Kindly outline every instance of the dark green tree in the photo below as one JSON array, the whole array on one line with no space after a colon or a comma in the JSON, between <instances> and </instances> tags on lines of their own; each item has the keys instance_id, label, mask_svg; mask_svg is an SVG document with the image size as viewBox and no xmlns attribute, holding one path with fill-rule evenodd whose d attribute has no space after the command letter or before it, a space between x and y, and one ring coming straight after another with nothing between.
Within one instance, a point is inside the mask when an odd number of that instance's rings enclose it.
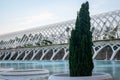
<instances>
[{"instance_id":1,"label":"dark green tree","mask_svg":"<svg viewBox=\"0 0 120 80\"><path fill-rule=\"evenodd\" d=\"M76 21L75 25L75 29L72 30L71 35L69 49L69 62L70 76L90 76L92 75L92 71L94 67L92 57L92 44L93 46L92 39L92 32L90 30L91 25L90 23L89 8L89 3L87 2L85 3L83 3L79 12L78 12Z\"/></svg>"}]
</instances>

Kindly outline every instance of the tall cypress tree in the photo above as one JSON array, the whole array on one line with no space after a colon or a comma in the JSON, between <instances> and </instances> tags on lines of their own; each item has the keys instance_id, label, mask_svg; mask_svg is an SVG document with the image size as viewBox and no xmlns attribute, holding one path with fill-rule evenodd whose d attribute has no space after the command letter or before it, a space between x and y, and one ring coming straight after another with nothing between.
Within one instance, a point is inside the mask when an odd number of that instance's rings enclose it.
<instances>
[{"instance_id":1,"label":"tall cypress tree","mask_svg":"<svg viewBox=\"0 0 120 80\"><path fill-rule=\"evenodd\" d=\"M69 49L69 62L70 76L91 76L92 74L93 66L94 68L92 57L92 44L93 46L92 39L92 32L90 30L91 25L90 23L89 8L89 3L87 2L85 3L83 3L79 12L78 12L76 21L75 25L75 29L72 30L71 35Z\"/></svg>"}]
</instances>

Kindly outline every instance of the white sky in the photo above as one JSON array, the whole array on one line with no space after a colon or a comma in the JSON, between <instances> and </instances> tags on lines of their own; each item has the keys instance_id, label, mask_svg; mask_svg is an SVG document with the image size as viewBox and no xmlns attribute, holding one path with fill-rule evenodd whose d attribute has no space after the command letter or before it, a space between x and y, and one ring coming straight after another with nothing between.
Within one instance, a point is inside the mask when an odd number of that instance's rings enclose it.
<instances>
[{"instance_id":1,"label":"white sky","mask_svg":"<svg viewBox=\"0 0 120 80\"><path fill-rule=\"evenodd\" d=\"M69 20L74 19L76 18L76 14L77 12L80 8L82 3L86 1L87 0L0 0L0 35L8 33L22 30L32 28L38 27L43 25L52 24L58 22L65 21ZM119 10L120 8L120 0L88 0L90 5L90 11L91 15L96 14L97 14L110 11Z\"/></svg>"}]
</instances>

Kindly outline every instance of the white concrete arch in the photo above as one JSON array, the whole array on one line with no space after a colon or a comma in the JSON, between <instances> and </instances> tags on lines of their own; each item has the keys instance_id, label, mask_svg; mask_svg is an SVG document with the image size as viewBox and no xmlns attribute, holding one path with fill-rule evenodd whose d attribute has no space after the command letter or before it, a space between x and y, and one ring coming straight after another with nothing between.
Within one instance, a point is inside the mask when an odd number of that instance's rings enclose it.
<instances>
[{"instance_id":1,"label":"white concrete arch","mask_svg":"<svg viewBox=\"0 0 120 80\"><path fill-rule=\"evenodd\" d=\"M52 60L54 59L57 60L56 57L59 57L55 55L62 53L58 51L62 51L65 53L63 54L62 54L60 58L61 60L65 60L65 59L69 54L69 45L67 44L63 44L59 45L54 45L41 47L25 48L12 49L6 50L0 50L0 56L3 56L1 60L5 60L6 57L10 54L11 54L8 60L14 60L12 59L18 60L18 59L23 52L25 52L25 56L24 54L22 60L25 60L28 55L30 55L30 52L33 51L32 54L33 54L31 58L30 56L30 60L33 60L36 55L42 55L37 58L41 57L39 58L41 59L36 59L39 60L43 60L46 55L53 54L49 56L51 61ZM93 47L94 52L93 57L93 59L96 59L96 56L102 53L99 52L104 49L105 48L107 47L105 46L110 46L111 49L109 49L113 51L109 54L106 55L110 55L110 59L108 60L114 60L115 57L120 49L120 41L119 39L115 39L113 40L105 40L95 41ZM98 48L96 51L95 48ZM12 57L16 56L15 57L15 58ZM41 51L40 53L38 52Z\"/></svg>"}]
</instances>

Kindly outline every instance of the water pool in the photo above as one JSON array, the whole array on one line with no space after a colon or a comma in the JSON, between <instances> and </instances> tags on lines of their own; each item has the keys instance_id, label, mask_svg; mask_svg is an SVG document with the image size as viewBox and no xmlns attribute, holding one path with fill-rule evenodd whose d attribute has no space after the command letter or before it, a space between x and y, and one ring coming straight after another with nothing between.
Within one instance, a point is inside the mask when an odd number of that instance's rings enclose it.
<instances>
[{"instance_id":1,"label":"water pool","mask_svg":"<svg viewBox=\"0 0 120 80\"><path fill-rule=\"evenodd\" d=\"M52 74L63 73L68 73L69 71L68 65L68 61L61 61L57 60L59 61L0 61L0 68L13 68L17 70L32 69L47 69L51 72L50 73L49 75L41 75L25 76L0 76L3 78L7 78L9 80L16 80L16 78L20 80L23 80L21 79L25 77L29 78L26 80L47 80L48 76ZM95 66L93 72L96 72L109 73L113 76L114 80L120 80L120 61L99 61L95 60L94 63Z\"/></svg>"}]
</instances>

